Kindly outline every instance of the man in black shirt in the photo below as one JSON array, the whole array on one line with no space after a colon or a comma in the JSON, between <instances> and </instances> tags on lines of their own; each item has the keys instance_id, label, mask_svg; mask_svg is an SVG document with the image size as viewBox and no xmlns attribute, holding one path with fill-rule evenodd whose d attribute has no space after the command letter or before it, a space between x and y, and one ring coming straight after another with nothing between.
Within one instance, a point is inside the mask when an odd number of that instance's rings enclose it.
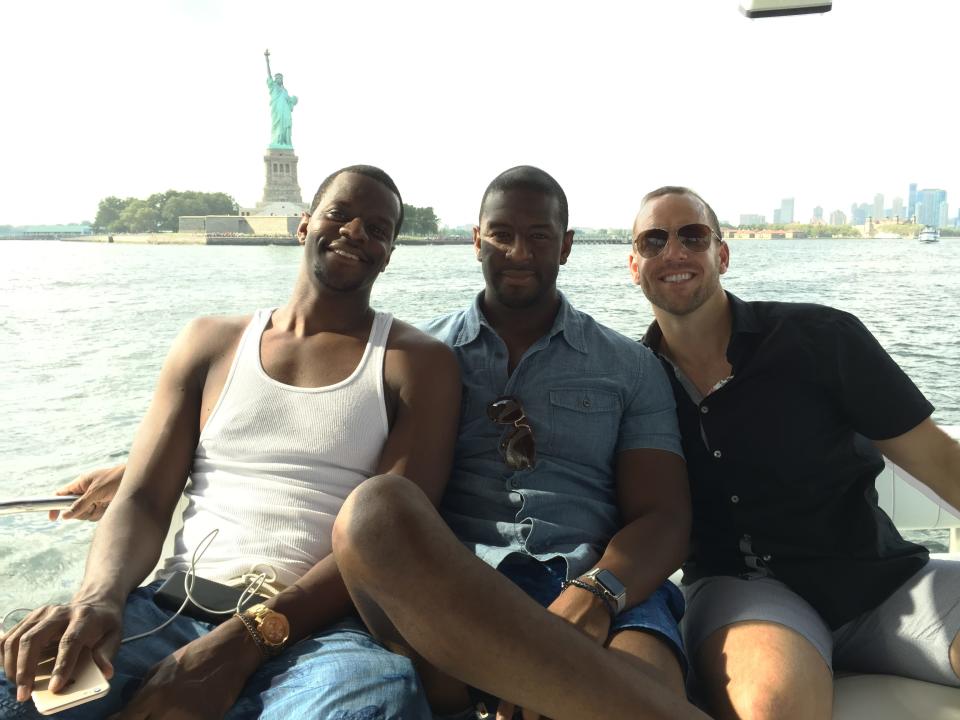
<instances>
[{"instance_id":1,"label":"man in black shirt","mask_svg":"<svg viewBox=\"0 0 960 720\"><path fill-rule=\"evenodd\" d=\"M632 277L653 304L656 319L643 339L663 360L674 388L693 498L693 544L683 581L688 604L683 630L700 692L714 715L723 718L830 718L832 701L832 664L842 670L897 674L960 687L960 563L929 559L925 548L904 541L877 503L874 481L883 467L882 453L922 481L954 507L960 507L960 446L931 422L932 406L855 316L820 305L742 301L721 289L719 278L729 266L730 254L711 206L687 188L664 187L645 196L633 227Z\"/></svg>"}]
</instances>

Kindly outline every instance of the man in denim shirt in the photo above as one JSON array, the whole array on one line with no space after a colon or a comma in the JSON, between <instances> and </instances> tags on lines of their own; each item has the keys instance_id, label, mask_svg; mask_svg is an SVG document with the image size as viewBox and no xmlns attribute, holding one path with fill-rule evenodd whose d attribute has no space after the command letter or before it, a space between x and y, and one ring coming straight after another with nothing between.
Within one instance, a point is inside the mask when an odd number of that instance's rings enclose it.
<instances>
[{"instance_id":1,"label":"man in denim shirt","mask_svg":"<svg viewBox=\"0 0 960 720\"><path fill-rule=\"evenodd\" d=\"M556 180L537 168L517 167L497 176L485 193L474 241L487 286L470 307L430 323L426 330L452 346L461 364L464 395L453 473L439 515L416 485L398 476L380 476L363 483L347 500L334 527L334 553L356 606L375 635L393 649L413 655L435 712L473 718L469 685L502 698L497 716L511 717L515 705L556 718L704 717L683 699L684 657L676 625L683 601L666 578L686 556L690 531L689 496L671 389L661 366L648 350L576 311L556 289L555 280L572 247L573 232L567 230L566 198Z\"/></svg>"}]
</instances>

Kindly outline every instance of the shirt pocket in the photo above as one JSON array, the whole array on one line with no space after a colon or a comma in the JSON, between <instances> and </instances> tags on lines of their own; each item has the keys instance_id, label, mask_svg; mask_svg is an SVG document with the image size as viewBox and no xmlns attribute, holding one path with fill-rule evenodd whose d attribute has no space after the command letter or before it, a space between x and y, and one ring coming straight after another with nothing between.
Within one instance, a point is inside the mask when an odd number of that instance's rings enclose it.
<instances>
[{"instance_id":1,"label":"shirt pocket","mask_svg":"<svg viewBox=\"0 0 960 720\"><path fill-rule=\"evenodd\" d=\"M606 467L610 465L617 445L622 408L620 396L616 393L592 389L571 388L549 391L550 411L550 431L546 450L551 454L580 464Z\"/></svg>"}]
</instances>

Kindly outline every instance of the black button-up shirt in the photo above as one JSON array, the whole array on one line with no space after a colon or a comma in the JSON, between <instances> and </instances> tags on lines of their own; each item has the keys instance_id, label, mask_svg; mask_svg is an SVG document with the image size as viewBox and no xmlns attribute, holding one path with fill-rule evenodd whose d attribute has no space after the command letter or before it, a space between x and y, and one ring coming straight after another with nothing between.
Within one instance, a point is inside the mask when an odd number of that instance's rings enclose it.
<instances>
[{"instance_id":1,"label":"black button-up shirt","mask_svg":"<svg viewBox=\"0 0 960 720\"><path fill-rule=\"evenodd\" d=\"M733 375L704 399L671 362L664 360L676 397L683 447L689 470L693 507L693 555L683 569L685 584L707 575L771 576L781 580L809 602L833 629L877 605L928 561L925 548L904 541L887 515L878 506L875 479L885 466L881 455L871 441L893 438L913 428L930 415L933 407L857 318L840 310L809 304L742 301L728 293L734 320L727 355ZM657 352L663 335L654 321L642 341Z\"/></svg>"}]
</instances>

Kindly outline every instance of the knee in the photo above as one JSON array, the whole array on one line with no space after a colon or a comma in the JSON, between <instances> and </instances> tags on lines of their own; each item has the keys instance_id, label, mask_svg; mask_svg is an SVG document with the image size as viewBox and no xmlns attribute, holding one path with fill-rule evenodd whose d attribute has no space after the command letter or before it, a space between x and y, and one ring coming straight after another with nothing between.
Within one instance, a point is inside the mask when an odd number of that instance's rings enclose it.
<instances>
[{"instance_id":1,"label":"knee","mask_svg":"<svg viewBox=\"0 0 960 720\"><path fill-rule=\"evenodd\" d=\"M792 693L773 692L769 691L761 693L753 689L750 693L740 698L739 702L735 702L735 706L743 710L739 714L745 720L779 720L785 718L792 718L805 717L798 713L796 699Z\"/></svg>"},{"instance_id":2,"label":"knee","mask_svg":"<svg viewBox=\"0 0 960 720\"><path fill-rule=\"evenodd\" d=\"M399 475L380 475L369 478L350 493L337 516L332 531L332 547L338 563L369 557L381 560L385 557L395 556L398 551L409 544L419 527L418 517L427 510L433 509L429 499L414 483Z\"/></svg>"},{"instance_id":3,"label":"knee","mask_svg":"<svg viewBox=\"0 0 960 720\"><path fill-rule=\"evenodd\" d=\"M830 717L831 698L819 698L813 693L799 692L799 688L767 685L760 683L749 683L739 685L731 684L727 688L727 707L734 712L728 716L744 720L819 720L824 717Z\"/></svg>"}]
</instances>

